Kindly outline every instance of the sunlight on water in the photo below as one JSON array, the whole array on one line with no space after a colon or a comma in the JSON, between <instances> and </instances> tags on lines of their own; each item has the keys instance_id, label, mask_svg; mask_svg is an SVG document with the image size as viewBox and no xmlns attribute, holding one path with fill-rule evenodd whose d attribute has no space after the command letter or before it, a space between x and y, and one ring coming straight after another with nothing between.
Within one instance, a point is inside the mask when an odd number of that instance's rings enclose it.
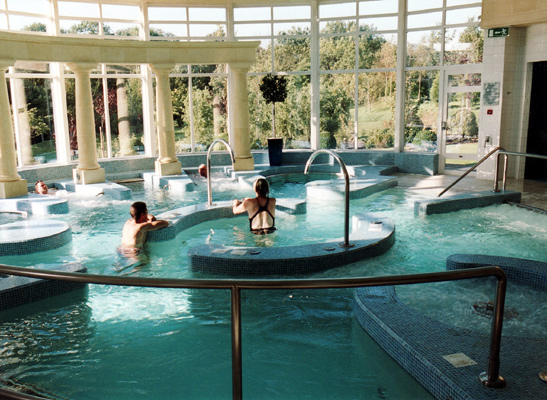
<instances>
[{"instance_id":1,"label":"sunlight on water","mask_svg":"<svg viewBox=\"0 0 547 400\"><path fill-rule=\"evenodd\" d=\"M112 321L117 322L127 320L135 321L146 320L162 320L166 318L180 317L192 318L190 311L190 302L188 293L181 290L174 290L170 291L164 290L133 288L93 288L100 291L97 293L92 293L89 297L88 304L92 311L92 319L97 322Z\"/></svg>"}]
</instances>

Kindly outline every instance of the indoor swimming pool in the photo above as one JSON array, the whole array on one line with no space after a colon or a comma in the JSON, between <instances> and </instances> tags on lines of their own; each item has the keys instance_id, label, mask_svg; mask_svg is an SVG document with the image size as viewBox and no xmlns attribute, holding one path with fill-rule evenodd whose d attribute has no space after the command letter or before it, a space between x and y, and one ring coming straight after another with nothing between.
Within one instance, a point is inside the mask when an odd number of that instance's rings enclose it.
<instances>
[{"instance_id":1,"label":"indoor swimming pool","mask_svg":"<svg viewBox=\"0 0 547 400\"><path fill-rule=\"evenodd\" d=\"M2 313L0 327L2 342L0 379L4 386L65 399L214 399L231 397L230 292L218 290L177 290L113 287L89 285L85 293L72 293ZM352 311L353 289L331 289L327 290L296 290L242 291L243 395L252 399L284 398L345 399L355 398L408 400L433 398L373 341L354 319ZM276 214L277 234L258 237L249 233L247 217L239 217L205 222L182 232L172 241L148 243L146 256L133 265L116 253L123 225L128 218L131 202L139 200L147 201L149 212L157 215L182 206L207 202L207 193L200 187L181 198L163 190L147 188L140 182L126 184L134 191L132 200L112 200L105 197L81 198L69 195L70 213L54 217L70 223L73 234L72 243L50 251L23 256L0 257L1 264L48 267L62 263L77 262L86 265L89 273L151 277L188 278L215 278L209 275L190 271L186 254L191 247L206 243L263 246L338 240L343 236L343 201L309 199L305 215ZM544 246L547 241L547 216L505 205L495 206L421 218L414 216L414 201L423 198L423 194L394 187L365 198L351 201L351 214L365 212L390 217L396 225L396 244L383 255L305 277L328 278L391 275L444 271L447 256L456 253L490 254L547 261ZM489 301L494 292L492 285L487 281L401 287L396 290L404 301L452 324L468 324L467 313L474 302ZM216 201L247 197L253 195L232 182L214 181L213 197ZM279 198L305 198L305 185L297 182L273 182L270 195ZM525 303L538 302L534 310L545 310L546 293L523 293ZM507 305L524 317L520 290L513 294L509 287ZM547 326L546 320L527 319L525 324ZM444 292L449 292L448 300L443 304Z\"/></svg>"}]
</instances>

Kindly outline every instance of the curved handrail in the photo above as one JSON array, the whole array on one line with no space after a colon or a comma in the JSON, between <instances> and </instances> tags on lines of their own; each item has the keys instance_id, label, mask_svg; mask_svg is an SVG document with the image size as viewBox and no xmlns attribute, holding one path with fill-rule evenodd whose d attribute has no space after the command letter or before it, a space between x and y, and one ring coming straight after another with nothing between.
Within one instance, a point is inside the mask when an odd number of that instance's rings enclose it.
<instances>
[{"instance_id":1,"label":"curved handrail","mask_svg":"<svg viewBox=\"0 0 547 400\"><path fill-rule=\"evenodd\" d=\"M503 148L502 148L498 146L492 150L480 160L476 163L451 184L445 188L442 192L439 193L437 197L440 197L446 192L460 181L482 163L498 150L503 151ZM497 173L497 167L496 169L496 175Z\"/></svg>"},{"instance_id":2,"label":"curved handrail","mask_svg":"<svg viewBox=\"0 0 547 400\"><path fill-rule=\"evenodd\" d=\"M208 149L207 154L207 181L208 197L208 201L207 205L212 207L212 194L211 183L210 162L210 158L212 150L215 144L220 142L224 144L228 150L233 164L236 162L234 154L231 146L223 139L217 138L211 144Z\"/></svg>"},{"instance_id":3,"label":"curved handrail","mask_svg":"<svg viewBox=\"0 0 547 400\"><path fill-rule=\"evenodd\" d=\"M504 378L499 375L500 358L499 359L507 281L506 275L501 268L493 266L459 270L405 275L347 278L321 279L295 279L287 280L281 279L267 280L263 279L253 280L229 279L182 279L114 276L33 269L4 265L0 264L0 274L14 275L42 279L49 279L92 284L162 288L231 289L232 341L232 389L233 399L242 399L242 362L241 339L241 289L308 289L347 288L401 285L461 280L482 277L496 277L498 281L494 303L494 314L492 322L490 346L487 370L479 375L479 379L484 386L495 388L504 387L506 383ZM0 397L8 399L23 400L37 400L37 397L2 389L0 389Z\"/></svg>"},{"instance_id":4,"label":"curved handrail","mask_svg":"<svg viewBox=\"0 0 547 400\"><path fill-rule=\"evenodd\" d=\"M344 230L344 242L338 245L341 247L349 248L355 246L349 242L349 216L350 200L349 175L346 166L344 162L337 154L330 150L325 149L321 149L314 152L309 158L305 166L304 174L308 174L309 170L314 159L321 153L325 153L331 155L340 164L345 180L345 207Z\"/></svg>"}]
</instances>

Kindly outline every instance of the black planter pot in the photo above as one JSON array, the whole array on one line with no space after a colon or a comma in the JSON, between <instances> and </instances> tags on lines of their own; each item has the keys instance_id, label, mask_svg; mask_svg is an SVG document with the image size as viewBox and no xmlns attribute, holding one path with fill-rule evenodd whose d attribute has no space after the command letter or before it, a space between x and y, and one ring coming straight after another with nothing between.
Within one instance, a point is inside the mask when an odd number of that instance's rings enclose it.
<instances>
[{"instance_id":1,"label":"black planter pot","mask_svg":"<svg viewBox=\"0 0 547 400\"><path fill-rule=\"evenodd\" d=\"M281 138L268 138L268 148L269 160L270 166L282 166L282 161L283 139Z\"/></svg>"}]
</instances>

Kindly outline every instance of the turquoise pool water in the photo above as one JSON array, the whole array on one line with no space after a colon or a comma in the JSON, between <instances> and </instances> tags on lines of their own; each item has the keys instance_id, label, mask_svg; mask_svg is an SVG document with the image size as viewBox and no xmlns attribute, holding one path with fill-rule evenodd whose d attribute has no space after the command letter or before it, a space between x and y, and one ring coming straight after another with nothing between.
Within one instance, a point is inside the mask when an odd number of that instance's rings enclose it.
<instances>
[{"instance_id":1,"label":"turquoise pool water","mask_svg":"<svg viewBox=\"0 0 547 400\"><path fill-rule=\"evenodd\" d=\"M81 399L222 399L231 397L230 314L229 293L225 291L172 290L107 287L90 285L86 296L71 294L59 299L28 306L3 314L0 329L1 380L8 385L12 382L62 398ZM353 290L319 290L281 291L244 291L242 307L243 329L243 388L245 398L384 399L428 399L433 398L374 343L355 321L351 311ZM379 257L316 274L314 278L402 274L443 270L447 255L464 252L501 255L547 261L544 247L547 242L547 217L509 206L496 206L420 219L413 216L413 202L421 196L402 189L391 189L364 199L351 201L351 213L376 212L393 219L396 226L396 243L390 251ZM130 185L134 191L132 201L70 199L71 214L59 217L70 223L74 234L72 243L59 249L23 257L1 257L0 263L18 265L51 265L64 262L80 262L87 265L90 272L165 277L203 277L188 272L186 252L193 244L213 240L237 239L247 228L245 217L204 223L180 234L170 242L150 243L147 261L127 269L115 252L130 204L136 200L145 200L154 214L207 200L204 190L188 193L183 200L162 191L147 190L139 183ZM277 219L280 230L289 230L289 226L299 226L298 234L315 233L321 224L328 226L328 237L340 238L343 233L343 204L323 204L315 200L303 220ZM221 200L253 195L242 191L230 183L213 185L213 200ZM299 183L272 187L272 195L278 197L302 197L306 190Z\"/></svg>"}]
</instances>

